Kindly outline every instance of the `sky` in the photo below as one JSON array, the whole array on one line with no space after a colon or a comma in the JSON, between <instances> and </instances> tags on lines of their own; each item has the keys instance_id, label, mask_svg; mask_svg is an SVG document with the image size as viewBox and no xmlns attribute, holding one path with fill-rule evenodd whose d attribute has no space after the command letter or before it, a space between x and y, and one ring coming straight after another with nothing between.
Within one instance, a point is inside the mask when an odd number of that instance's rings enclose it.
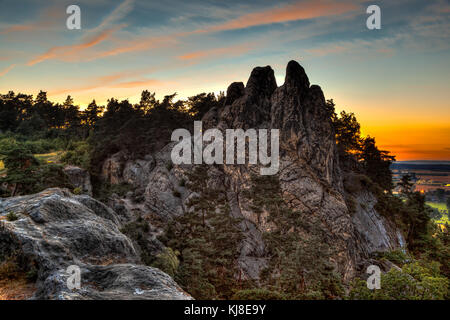
<instances>
[{"instance_id":1,"label":"sky","mask_svg":"<svg viewBox=\"0 0 450 320\"><path fill-rule=\"evenodd\" d=\"M176 92L181 99L203 92L224 92L232 81L246 82L253 67L270 65L274 69L278 85L283 85L286 64L295 59L305 68L311 83L320 85L327 99L333 99L338 111L354 112L362 127L362 134L375 137L378 145L396 155L398 160L450 160L450 4L448 0L424 1L365 1L293 0L289 1L191 0L140 1L136 0L82 0L76 1L0 0L0 93L19 92L36 95L40 90L46 91L50 100L61 103L69 94L82 109L93 99L103 104L111 97L138 102L143 89L155 92L158 98ZM381 29L369 30L366 26L367 6L377 4L381 10ZM72 4L79 5L81 12L81 30L68 30L66 8Z\"/></svg>"}]
</instances>

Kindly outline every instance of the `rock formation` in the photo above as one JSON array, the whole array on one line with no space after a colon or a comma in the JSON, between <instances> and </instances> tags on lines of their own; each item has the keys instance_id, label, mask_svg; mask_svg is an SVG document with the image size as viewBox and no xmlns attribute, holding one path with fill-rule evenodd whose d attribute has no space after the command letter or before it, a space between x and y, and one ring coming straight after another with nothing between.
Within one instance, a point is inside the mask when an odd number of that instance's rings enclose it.
<instances>
[{"instance_id":1,"label":"rock formation","mask_svg":"<svg viewBox=\"0 0 450 320\"><path fill-rule=\"evenodd\" d=\"M280 163L279 178L284 200L290 206L321 222L320 227L327 232L329 244L333 247L333 262L345 280L350 280L357 274L358 268L372 252L390 250L403 246L403 239L400 233L373 208L377 200L369 191L364 189L354 196L357 202L355 212L346 206L343 173L340 167L330 115L320 86L310 84L304 69L294 60L287 65L285 83L278 88L271 67L257 67L252 72L246 86L241 83L231 84L223 107L210 109L202 119L204 128L235 129L263 128L280 130ZM157 216L163 221L184 213L192 193L188 188L180 185L179 181L187 179L186 172L193 168L188 165L171 165L170 153L175 143L171 143L155 154L147 155L147 159L132 160L120 153L106 160L102 173L105 180L115 183L126 181L140 187L145 186L144 203L134 204L129 202L128 210L136 210L145 215ZM266 217L259 218L252 210L249 201L242 194L249 188L251 173L259 172L258 165L221 165L219 171L216 166L210 166L208 184L225 186L232 215L243 219L242 228L245 237L240 246L239 266L244 277L256 279L267 261L262 233L269 227ZM142 169L139 179L128 173ZM131 162L133 170L127 169Z\"/></svg>"},{"instance_id":2,"label":"rock formation","mask_svg":"<svg viewBox=\"0 0 450 320\"><path fill-rule=\"evenodd\" d=\"M9 198L0 200L0 259L14 258L22 263L22 268L38 270L36 290L32 298L37 299L190 299L189 295L185 293L168 275L157 269L142 265L131 240L119 231L119 220L115 212L103 204L86 195L73 195L68 190L55 188L33 195ZM71 264L81 268L81 289L68 290L67 281L70 275L66 271ZM14 213L16 219L4 219L9 213Z\"/></svg>"},{"instance_id":3,"label":"rock formation","mask_svg":"<svg viewBox=\"0 0 450 320\"><path fill-rule=\"evenodd\" d=\"M88 171L79 167L69 165L65 167L64 166L64 171L68 177L69 181L75 188L79 188L81 191L81 193L86 194L92 196L92 188L90 175Z\"/></svg>"},{"instance_id":4,"label":"rock formation","mask_svg":"<svg viewBox=\"0 0 450 320\"><path fill-rule=\"evenodd\" d=\"M168 221L187 212L189 200L196 195L189 187L189 173L194 167L190 165L174 165L171 160L172 142L156 152L136 159L122 150L104 161L101 172L102 179L109 184L130 184L133 190L124 197L112 195L106 205L90 197L92 190L89 173L77 167L66 167L65 171L73 184L88 195L74 195L63 189L49 189L38 194L0 200L0 260L15 255L30 268L35 267L38 272L34 299L191 299L168 275L157 269L143 265L138 247L119 230L121 226L142 216L150 225L150 235L156 250L162 250L162 245L155 237L161 233ZM294 60L287 65L285 83L278 88L272 69L268 66L254 68L246 85L237 82L230 85L223 106L210 109L203 117L203 128L234 129L280 129L280 166L278 176L282 197L287 206L302 213L302 219L318 221L317 226L327 235L325 240L332 250L331 261L347 283L361 271L361 266L367 265L373 252L390 250L403 246L403 237L396 227L377 212L375 206L377 199L351 172L344 172L339 163L330 111L327 106L320 86L310 84L304 69ZM208 167L208 187L224 186L231 216L241 219L240 227L244 236L239 246L238 268L243 279L258 279L260 272L268 264L268 256L263 234L271 228L267 212L256 213L245 193L250 188L252 174L259 174L260 165L215 165ZM65 283L69 276L65 270L71 265L80 266L82 273L82 289L70 291ZM351 209L346 201L350 195L356 204ZM11 211L17 216L18 220L5 218Z\"/></svg>"}]
</instances>

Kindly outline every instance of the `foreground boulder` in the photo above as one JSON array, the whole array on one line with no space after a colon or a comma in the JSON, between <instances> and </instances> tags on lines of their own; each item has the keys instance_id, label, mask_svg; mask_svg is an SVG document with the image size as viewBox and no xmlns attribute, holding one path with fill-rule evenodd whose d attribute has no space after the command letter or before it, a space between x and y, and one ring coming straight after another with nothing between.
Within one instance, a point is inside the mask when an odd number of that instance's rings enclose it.
<instances>
[{"instance_id":1,"label":"foreground boulder","mask_svg":"<svg viewBox=\"0 0 450 320\"><path fill-rule=\"evenodd\" d=\"M13 262L19 264L18 268L28 275L35 273L35 291L31 298L38 299L192 299L169 276L158 269L141 265L139 257L130 239L120 232L118 218L113 210L86 195L76 196L64 189L55 188L33 195L4 199L0 199L0 263ZM72 274L66 273L68 266L77 266L81 272L81 289L69 289L66 282Z\"/></svg>"}]
</instances>

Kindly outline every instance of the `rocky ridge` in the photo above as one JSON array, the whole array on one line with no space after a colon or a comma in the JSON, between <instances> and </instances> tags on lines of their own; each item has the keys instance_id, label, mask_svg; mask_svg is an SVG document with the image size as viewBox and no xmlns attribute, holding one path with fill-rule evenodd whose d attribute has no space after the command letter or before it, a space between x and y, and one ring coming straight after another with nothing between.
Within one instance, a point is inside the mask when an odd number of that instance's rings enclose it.
<instances>
[{"instance_id":1,"label":"rocky ridge","mask_svg":"<svg viewBox=\"0 0 450 320\"><path fill-rule=\"evenodd\" d=\"M333 247L333 263L346 280L352 279L372 253L401 247L404 241L400 232L374 209L377 198L364 186L358 194L353 195L357 202L355 213L346 205L342 171L339 163L331 120L321 88L310 84L304 69L294 60L287 65L285 82L281 87L277 86L273 70L269 67L258 67L253 70L246 85L238 82L229 86L224 106L210 109L203 117L203 128L236 129L280 129L280 163L279 178L284 200L290 207L300 210L321 223L321 228L327 232L329 244ZM170 154L175 143L170 143L160 151L141 159L129 159L122 152L114 155L105 161L102 173L103 179L113 184L126 182L138 187L139 192L143 197L143 203L136 204L128 200L128 210L145 215L157 216L159 221L166 221L188 210L187 203L193 193L178 181L189 179L185 173L193 168L188 165L171 165ZM251 174L260 172L258 165L222 165L210 166L208 175L211 186L220 185L226 187L228 200L232 216L243 219L241 227L245 237L240 246L239 267L245 278L257 279L261 270L267 264L267 256L262 235L270 227L265 216L260 217L251 209L250 202L243 194L249 188Z\"/></svg>"}]
</instances>

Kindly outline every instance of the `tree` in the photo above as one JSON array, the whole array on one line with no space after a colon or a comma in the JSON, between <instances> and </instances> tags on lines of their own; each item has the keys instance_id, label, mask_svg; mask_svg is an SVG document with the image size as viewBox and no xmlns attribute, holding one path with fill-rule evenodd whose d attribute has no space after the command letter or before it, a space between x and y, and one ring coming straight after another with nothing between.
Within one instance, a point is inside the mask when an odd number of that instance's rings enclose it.
<instances>
[{"instance_id":1,"label":"tree","mask_svg":"<svg viewBox=\"0 0 450 320\"><path fill-rule=\"evenodd\" d=\"M202 119L203 115L207 113L210 109L219 105L219 103L214 94L214 93L202 93L195 96L189 97L187 103L189 110L194 116L197 119Z\"/></svg>"},{"instance_id":2,"label":"tree","mask_svg":"<svg viewBox=\"0 0 450 320\"><path fill-rule=\"evenodd\" d=\"M412 193L414 185L411 181L411 176L408 174L402 176L401 180L398 184L399 187L400 185L401 191L401 192L407 196L408 196Z\"/></svg>"},{"instance_id":3,"label":"tree","mask_svg":"<svg viewBox=\"0 0 450 320\"><path fill-rule=\"evenodd\" d=\"M239 227L240 220L232 218L224 189L211 187L208 182L208 173L207 166L197 166L188 175L188 188L198 194L191 198L188 204L189 210L169 223L161 240L169 247L176 251L180 252L180 264L175 277L178 283L197 299L226 299L231 297L238 286L237 271L237 259L239 255L238 245L242 237Z\"/></svg>"},{"instance_id":4,"label":"tree","mask_svg":"<svg viewBox=\"0 0 450 320\"><path fill-rule=\"evenodd\" d=\"M99 106L97 105L95 100L93 100L84 111L85 118L88 125L88 126L92 127L96 124L104 110L104 106Z\"/></svg>"},{"instance_id":5,"label":"tree","mask_svg":"<svg viewBox=\"0 0 450 320\"><path fill-rule=\"evenodd\" d=\"M1 178L0 182L5 182L14 186L11 196L21 192L27 193L32 192L37 181L36 174L39 164L38 160L29 152L29 150L22 145L18 144L3 153L4 157L3 160L7 173L6 177Z\"/></svg>"},{"instance_id":6,"label":"tree","mask_svg":"<svg viewBox=\"0 0 450 320\"><path fill-rule=\"evenodd\" d=\"M339 152L341 156L350 153L354 153L361 150L360 125L355 117L354 113L346 113L345 111L341 111L339 118L335 113L333 116L333 121L335 132L337 145ZM332 103L334 107L333 101L328 101L329 104Z\"/></svg>"},{"instance_id":7,"label":"tree","mask_svg":"<svg viewBox=\"0 0 450 320\"><path fill-rule=\"evenodd\" d=\"M264 234L265 245L270 257L268 266L261 274L265 289L273 290L284 293L289 299L308 299L333 298L342 294L339 275L335 273L329 259L331 255L331 246L325 241L326 235L320 227L321 222L311 215L306 216L299 211L289 207L283 199L278 176L263 176L251 175L251 188L243 195L251 200L251 208L259 207L258 213L264 211L268 213L267 222L272 226L269 231Z\"/></svg>"},{"instance_id":8,"label":"tree","mask_svg":"<svg viewBox=\"0 0 450 320\"><path fill-rule=\"evenodd\" d=\"M441 188L437 188L439 189L436 189L436 195L439 201L441 202L445 202L445 190Z\"/></svg>"},{"instance_id":9,"label":"tree","mask_svg":"<svg viewBox=\"0 0 450 320\"><path fill-rule=\"evenodd\" d=\"M395 156L389 155L389 151L379 150L375 143L375 139L369 136L362 140L361 147L361 152L358 157L361 164L362 164L365 174L381 187L385 190L391 191L393 187L392 182L392 173L390 167L393 161L395 161Z\"/></svg>"},{"instance_id":10,"label":"tree","mask_svg":"<svg viewBox=\"0 0 450 320\"><path fill-rule=\"evenodd\" d=\"M147 90L144 90L143 92L142 90L140 102L137 106L137 108L143 112L144 114L148 113L151 109L155 107L157 103L157 101L155 97L155 93L152 93Z\"/></svg>"}]
</instances>

